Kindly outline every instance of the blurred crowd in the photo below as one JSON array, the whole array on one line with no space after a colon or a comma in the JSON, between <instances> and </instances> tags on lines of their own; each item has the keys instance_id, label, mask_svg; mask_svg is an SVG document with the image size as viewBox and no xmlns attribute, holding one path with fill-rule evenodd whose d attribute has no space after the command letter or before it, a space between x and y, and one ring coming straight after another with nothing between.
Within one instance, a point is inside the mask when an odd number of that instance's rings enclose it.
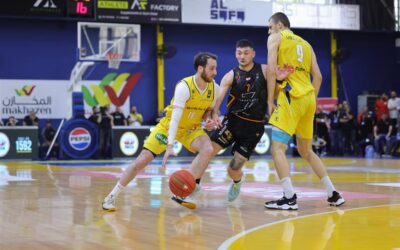
<instances>
[{"instance_id":1,"label":"blurred crowd","mask_svg":"<svg viewBox=\"0 0 400 250\"><path fill-rule=\"evenodd\" d=\"M344 101L334 106L334 109L330 112L325 112L322 108L322 106L318 106L315 116L314 139L313 143L315 151L322 155L341 156L347 156L354 155L374 157L394 157L399 156L400 140L400 134L399 127L400 121L399 117L400 103L400 99L395 91L391 91L390 97L384 92L376 101L374 107L369 108L366 106L356 115L353 114L347 101Z\"/></svg>"}]
</instances>

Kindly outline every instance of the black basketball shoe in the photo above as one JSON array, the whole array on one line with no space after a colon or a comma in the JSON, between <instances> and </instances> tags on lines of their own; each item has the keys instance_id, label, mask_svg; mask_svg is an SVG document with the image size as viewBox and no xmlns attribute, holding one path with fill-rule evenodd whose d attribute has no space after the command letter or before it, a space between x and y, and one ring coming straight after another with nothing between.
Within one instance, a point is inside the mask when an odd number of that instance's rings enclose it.
<instances>
[{"instance_id":1,"label":"black basketball shoe","mask_svg":"<svg viewBox=\"0 0 400 250\"><path fill-rule=\"evenodd\" d=\"M298 209L297 200L297 196L295 193L292 198L289 199L284 196L281 199L267 202L265 203L265 207L269 209L288 210L296 210Z\"/></svg>"},{"instance_id":2,"label":"black basketball shoe","mask_svg":"<svg viewBox=\"0 0 400 250\"><path fill-rule=\"evenodd\" d=\"M345 202L344 198L336 191L333 191L333 192L332 196L327 199L327 203L328 202L330 206L340 206L344 204Z\"/></svg>"}]
</instances>

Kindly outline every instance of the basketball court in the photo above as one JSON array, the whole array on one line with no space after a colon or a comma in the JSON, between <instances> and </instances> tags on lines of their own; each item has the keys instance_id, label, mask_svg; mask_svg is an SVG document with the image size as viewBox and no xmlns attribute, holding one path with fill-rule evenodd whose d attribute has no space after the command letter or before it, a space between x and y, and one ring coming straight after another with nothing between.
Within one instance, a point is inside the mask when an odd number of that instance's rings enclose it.
<instances>
[{"instance_id":1,"label":"basketball court","mask_svg":"<svg viewBox=\"0 0 400 250\"><path fill-rule=\"evenodd\" d=\"M345 158L324 158L332 180L348 202L339 209L327 206L324 188L305 162L296 158L290 159L294 185L298 196L299 211L266 210L263 202L281 197L281 188L277 181L271 158L255 158L245 166L245 179L240 197L229 205L225 198L229 183L225 168L229 160L218 158L212 161L202 181L202 192L196 196L198 209L188 210L171 201L168 185L168 176L177 170L190 168L191 159L172 158L165 171L161 167L161 159L157 159L128 186L117 199L117 212L103 212L101 202L115 184L130 161L105 161L31 162L0 162L0 224L0 249L252 249L400 249L400 161L390 159L372 160Z\"/></svg>"}]
</instances>

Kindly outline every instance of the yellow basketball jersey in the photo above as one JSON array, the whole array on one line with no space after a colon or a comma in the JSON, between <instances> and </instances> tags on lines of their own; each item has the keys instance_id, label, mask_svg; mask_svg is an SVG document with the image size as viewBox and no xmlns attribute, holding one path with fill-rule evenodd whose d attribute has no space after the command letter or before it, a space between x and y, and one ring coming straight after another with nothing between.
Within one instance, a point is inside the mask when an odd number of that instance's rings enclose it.
<instances>
[{"instance_id":1,"label":"yellow basketball jersey","mask_svg":"<svg viewBox=\"0 0 400 250\"><path fill-rule=\"evenodd\" d=\"M281 87L286 87L286 89L290 89L290 95L294 97L301 97L314 90L314 88L311 82L310 73L312 61L311 62L312 54L312 49L309 43L302 38L296 35L290 30L284 30L280 32L281 36L281 42L279 46L278 53L278 65L281 67L286 64L293 66L294 72L288 76L287 80ZM289 86L285 85L289 84Z\"/></svg>"},{"instance_id":2,"label":"yellow basketball jersey","mask_svg":"<svg viewBox=\"0 0 400 250\"><path fill-rule=\"evenodd\" d=\"M207 109L210 107L215 97L214 82L209 82L204 92L200 94L200 92L196 85L194 80L195 76L185 77L182 81L186 83L188 87L190 92L190 96L186 103L184 107L182 116L179 125L178 124L179 129L189 129L197 127L201 125L202 118ZM174 97L169 104L165 109L166 114L165 118L163 122L169 122L172 112L172 105L174 101Z\"/></svg>"}]
</instances>

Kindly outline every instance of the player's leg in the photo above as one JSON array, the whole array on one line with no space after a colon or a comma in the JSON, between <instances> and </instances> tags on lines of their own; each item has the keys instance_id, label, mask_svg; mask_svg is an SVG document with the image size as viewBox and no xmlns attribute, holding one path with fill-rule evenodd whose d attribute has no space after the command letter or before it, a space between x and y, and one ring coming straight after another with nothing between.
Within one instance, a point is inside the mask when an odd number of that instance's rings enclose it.
<instances>
[{"instance_id":1,"label":"player's leg","mask_svg":"<svg viewBox=\"0 0 400 250\"><path fill-rule=\"evenodd\" d=\"M243 173L242 169L245 164L249 159L251 155L261 138L264 133L264 124L260 123L253 123L246 121L241 120L237 120L233 123L232 130L236 132L234 132L236 139L233 149L234 155L233 159L230 162L227 169L228 173L232 180L227 196L229 202L233 201L238 197L240 193L240 189L243 181Z\"/></svg>"},{"instance_id":2,"label":"player's leg","mask_svg":"<svg viewBox=\"0 0 400 250\"><path fill-rule=\"evenodd\" d=\"M328 197L328 202L330 205L337 206L343 205L345 201L335 189L328 175L325 167L321 159L313 152L312 148L313 126L314 122L315 106L315 98L313 98L314 93L311 93L310 96L305 96L303 106L306 110L306 111L299 121L299 124L296 130L297 146L298 151L301 157L309 163L313 170L321 180L326 189Z\"/></svg>"},{"instance_id":3,"label":"player's leg","mask_svg":"<svg viewBox=\"0 0 400 250\"><path fill-rule=\"evenodd\" d=\"M137 174L143 170L156 156L164 151L167 145L167 132L165 128L159 124L151 133L144 143L144 148L140 153L138 157L134 160L124 172L122 176L110 193L107 195L103 201L102 206L103 209L109 211L115 211L115 206L116 200L121 191L135 178Z\"/></svg>"},{"instance_id":4,"label":"player's leg","mask_svg":"<svg viewBox=\"0 0 400 250\"><path fill-rule=\"evenodd\" d=\"M298 209L297 202L297 198L290 177L290 172L289 163L286 157L287 144L295 130L298 120L295 112L293 109L293 102L288 94L283 90L278 93L278 108L273 113L269 121L272 126L272 135L271 152L275 167L282 186L284 195L281 199L270 201L265 203L265 208L273 209L294 210Z\"/></svg>"},{"instance_id":5,"label":"player's leg","mask_svg":"<svg viewBox=\"0 0 400 250\"><path fill-rule=\"evenodd\" d=\"M194 153L198 152L192 163L190 172L191 171L193 175L196 180L196 188L194 192L198 192L200 189L199 183L200 179L204 172L207 167L210 160L214 155L214 150L209 137L202 129L197 129L199 130L193 131L189 136L184 136L178 135L177 138L188 150ZM191 198L187 197L180 197L174 196L170 199L187 208L191 209L195 209L197 206L195 202Z\"/></svg>"}]
</instances>

